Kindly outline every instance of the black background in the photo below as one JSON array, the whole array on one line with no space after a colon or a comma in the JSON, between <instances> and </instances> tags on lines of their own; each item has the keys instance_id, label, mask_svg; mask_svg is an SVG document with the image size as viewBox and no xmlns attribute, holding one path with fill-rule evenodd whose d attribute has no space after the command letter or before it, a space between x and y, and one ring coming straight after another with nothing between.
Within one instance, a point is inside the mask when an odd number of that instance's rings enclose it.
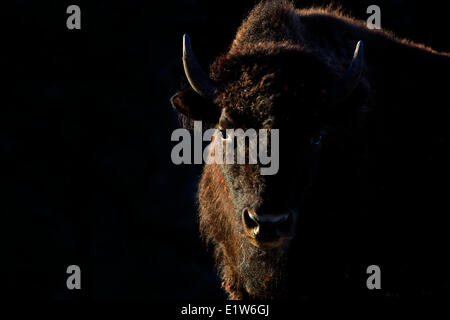
<instances>
[{"instance_id":1,"label":"black background","mask_svg":"<svg viewBox=\"0 0 450 320\"><path fill-rule=\"evenodd\" d=\"M224 299L211 257L199 238L195 206L196 183L202 166L174 166L170 158L170 134L180 125L168 99L185 81L181 61L182 34L186 32L190 34L196 54L205 68L218 55L226 51L241 21L256 1L218 1L196 0L174 1L15 1L2 9L7 17L2 39L3 97L0 107L0 157L2 165L0 182L2 294L10 298L53 299L134 299L139 298L165 300L198 299ZM336 1L352 16L367 20L366 8L372 4L380 5L382 27L393 31L396 35L420 42L442 51L450 51L446 26L448 13L437 2L409 0L365 1ZM66 267L72 264L80 265L82 272L82 291L69 291L66 287ZM81 30L68 30L66 8L73 3L81 7ZM297 7L325 4L329 1L299 1Z\"/></svg>"}]
</instances>

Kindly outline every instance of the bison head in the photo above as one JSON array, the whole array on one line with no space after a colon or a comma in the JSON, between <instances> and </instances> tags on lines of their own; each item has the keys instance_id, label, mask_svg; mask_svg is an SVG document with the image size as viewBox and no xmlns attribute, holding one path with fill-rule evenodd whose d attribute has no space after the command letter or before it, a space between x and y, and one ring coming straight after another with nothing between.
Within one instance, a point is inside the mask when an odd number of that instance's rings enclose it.
<instances>
[{"instance_id":1,"label":"bison head","mask_svg":"<svg viewBox=\"0 0 450 320\"><path fill-rule=\"evenodd\" d=\"M206 166L200 186L200 223L208 238L216 245L217 253L221 260L223 277L235 287L241 286L250 294L279 290L283 277L284 263L299 220L303 201L318 171L319 159L322 149L326 147L327 121L339 105L348 98L359 83L363 62L363 47L361 41L357 45L348 69L334 63L319 53L310 51L297 44L278 42L256 42L233 48L225 55L218 58L211 67L210 77L201 69L192 50L189 37L184 35L183 62L186 75L191 87L176 94L172 99L172 104L176 111L194 120L202 120L220 130L241 128L268 129L279 129L279 171L274 175L261 175L260 164L227 164Z\"/></svg>"}]
</instances>

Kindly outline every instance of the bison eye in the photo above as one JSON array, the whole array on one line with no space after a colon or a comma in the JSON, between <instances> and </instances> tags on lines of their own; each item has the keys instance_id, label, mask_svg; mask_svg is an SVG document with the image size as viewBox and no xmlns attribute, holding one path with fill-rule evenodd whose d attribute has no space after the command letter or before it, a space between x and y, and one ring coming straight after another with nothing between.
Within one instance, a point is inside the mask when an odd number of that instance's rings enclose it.
<instances>
[{"instance_id":1,"label":"bison eye","mask_svg":"<svg viewBox=\"0 0 450 320\"><path fill-rule=\"evenodd\" d=\"M316 135L312 137L311 136L310 143L314 145L319 145L321 143L322 137L321 135Z\"/></svg>"}]
</instances>

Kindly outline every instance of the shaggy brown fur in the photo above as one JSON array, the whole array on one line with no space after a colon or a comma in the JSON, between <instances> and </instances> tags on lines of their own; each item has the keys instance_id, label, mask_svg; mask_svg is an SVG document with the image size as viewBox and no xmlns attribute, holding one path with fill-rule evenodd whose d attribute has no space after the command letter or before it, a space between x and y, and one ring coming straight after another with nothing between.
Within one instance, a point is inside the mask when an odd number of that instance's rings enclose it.
<instances>
[{"instance_id":1,"label":"shaggy brown fur","mask_svg":"<svg viewBox=\"0 0 450 320\"><path fill-rule=\"evenodd\" d=\"M385 254L383 247L395 247L406 255L423 247L423 243L412 249L401 241L394 245L386 239L386 246L379 245L379 238L371 239L365 233L346 229L348 224L369 231L383 230L385 236L393 240L401 229L403 237L413 239L421 220L408 212L414 207L427 212L438 209L445 196L441 188L422 193L426 200L406 205L417 192L409 183L411 170L415 170L416 183L438 184L438 168L429 175L416 170L422 162L412 156L415 149L430 150L429 141L445 134L448 127L448 110L442 106L447 85L435 77L440 73L448 74L450 63L449 55L436 52L422 45L398 39L388 32L367 29L364 22L355 20L329 8L297 9L288 1L263 1L255 7L239 29L228 53L218 58L211 67L211 76L219 85L213 102L207 102L191 93L178 94L173 101L178 110L206 104L211 111L203 119L198 109L183 114L226 128L279 128L282 135L280 159L294 159L282 162L279 173L274 177L259 176L259 166L205 165L199 187L199 216L202 235L213 245L223 283L231 299L254 298L270 298L289 295L296 291L297 281L288 289L287 279L295 279L287 262L300 259L298 266L306 262L293 252L294 245L289 243L273 251L265 252L254 247L243 237L240 216L241 210L253 202L262 211L279 211L294 207L305 216L303 223L308 230L297 227L298 241L303 241L303 259L319 259L326 264L329 260L317 257L317 250L337 261L352 257L356 250L363 266L369 259L385 262L396 256L395 249ZM358 39L364 41L366 68L358 88L342 105L332 110L327 109L327 87L343 75L348 66ZM324 147L321 174L317 181L315 204L309 206L300 201L306 182L305 174L308 170L303 157L306 147L302 143L312 132L324 127L329 130L330 136ZM432 166L443 167L446 155L438 153ZM364 241L371 256L366 256L354 245ZM340 277L348 279L348 265ZM435 246L439 239L433 238L428 244ZM307 216L308 208L319 217ZM380 217L377 223L369 219L375 215ZM389 217L381 214L390 208Z\"/></svg>"}]
</instances>

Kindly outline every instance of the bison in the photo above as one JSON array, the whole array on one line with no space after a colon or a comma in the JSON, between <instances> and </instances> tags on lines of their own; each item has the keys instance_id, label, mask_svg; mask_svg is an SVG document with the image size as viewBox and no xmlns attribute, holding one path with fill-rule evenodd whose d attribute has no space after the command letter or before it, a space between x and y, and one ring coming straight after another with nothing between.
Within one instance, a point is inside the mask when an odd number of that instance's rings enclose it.
<instances>
[{"instance_id":1,"label":"bison","mask_svg":"<svg viewBox=\"0 0 450 320\"><path fill-rule=\"evenodd\" d=\"M367 266L374 264L381 267L383 294L389 297L448 293L445 256L448 252L447 224L444 219L448 212L448 125L448 81L450 58L448 53L440 53L421 44L398 38L388 31L367 29L365 22L356 20L331 7L298 9L289 1L263 1L254 8L239 28L228 52L218 57L210 67L209 75L202 70L193 52L189 37L184 35L183 64L190 87L175 94L171 100L173 108L182 116L185 127L195 119L221 130L232 128L278 128L280 135L280 168L276 175L260 175L259 164L209 164L204 166L199 185L199 223L201 235L213 248L223 286L230 299L264 299L305 297L333 293L362 294L366 293Z\"/></svg>"}]
</instances>

